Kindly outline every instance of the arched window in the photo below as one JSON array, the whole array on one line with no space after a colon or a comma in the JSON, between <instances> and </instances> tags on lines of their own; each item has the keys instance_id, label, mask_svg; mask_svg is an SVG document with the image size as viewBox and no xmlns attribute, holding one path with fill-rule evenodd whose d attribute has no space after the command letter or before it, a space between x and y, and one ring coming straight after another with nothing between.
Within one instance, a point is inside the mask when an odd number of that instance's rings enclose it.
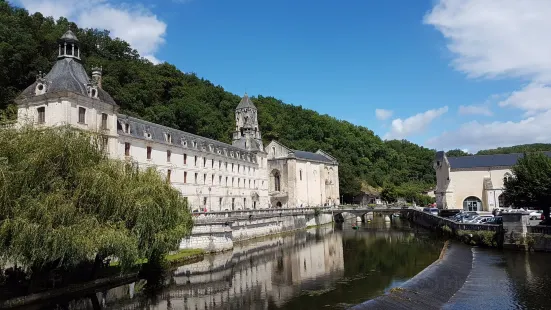
<instances>
[{"instance_id":1,"label":"arched window","mask_svg":"<svg viewBox=\"0 0 551 310\"><path fill-rule=\"evenodd\" d=\"M509 181L510 178L512 178L512 174L508 172L506 172L504 176L504 180Z\"/></svg>"},{"instance_id":2,"label":"arched window","mask_svg":"<svg viewBox=\"0 0 551 310\"><path fill-rule=\"evenodd\" d=\"M299 170L299 177L302 182L302 170Z\"/></svg>"},{"instance_id":3,"label":"arched window","mask_svg":"<svg viewBox=\"0 0 551 310\"><path fill-rule=\"evenodd\" d=\"M273 148L272 146L272 154L275 156L276 151L274 146Z\"/></svg>"},{"instance_id":4,"label":"arched window","mask_svg":"<svg viewBox=\"0 0 551 310\"><path fill-rule=\"evenodd\" d=\"M273 174L273 183L274 185L273 190L275 191L279 191L281 190L280 181L280 173L278 171L274 171Z\"/></svg>"},{"instance_id":5,"label":"arched window","mask_svg":"<svg viewBox=\"0 0 551 310\"><path fill-rule=\"evenodd\" d=\"M482 202L479 198L472 196L468 197L463 201L463 209L466 211L482 211Z\"/></svg>"}]
</instances>

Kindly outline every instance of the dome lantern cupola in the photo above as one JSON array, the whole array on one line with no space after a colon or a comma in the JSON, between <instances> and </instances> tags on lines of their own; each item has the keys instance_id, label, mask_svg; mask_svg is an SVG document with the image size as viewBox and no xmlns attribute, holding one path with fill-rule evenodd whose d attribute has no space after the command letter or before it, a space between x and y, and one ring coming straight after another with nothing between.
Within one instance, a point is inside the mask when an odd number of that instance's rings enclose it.
<instances>
[{"instance_id":1,"label":"dome lantern cupola","mask_svg":"<svg viewBox=\"0 0 551 310\"><path fill-rule=\"evenodd\" d=\"M75 34L69 29L64 34L58 41L59 43L59 48L58 59L65 58L72 58L80 60L80 49L79 42Z\"/></svg>"}]
</instances>

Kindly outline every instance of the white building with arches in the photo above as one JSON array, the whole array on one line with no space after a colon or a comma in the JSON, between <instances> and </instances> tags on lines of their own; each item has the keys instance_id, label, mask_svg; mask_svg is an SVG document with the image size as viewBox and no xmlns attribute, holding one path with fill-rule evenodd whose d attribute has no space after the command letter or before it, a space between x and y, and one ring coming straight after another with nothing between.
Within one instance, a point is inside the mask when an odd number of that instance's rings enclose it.
<instances>
[{"instance_id":1,"label":"white building with arches","mask_svg":"<svg viewBox=\"0 0 551 310\"><path fill-rule=\"evenodd\" d=\"M303 166L304 171L323 173L323 167L316 166L322 161L332 161L332 177L336 179L336 192L328 195L324 192L325 187L306 187L301 183L283 182L284 187L276 187L269 176L274 169L263 146L256 107L246 93L237 106L235 112L235 128L231 145L118 113L119 107L113 99L102 87L102 68L93 68L90 79L82 64L79 40L70 29L60 38L57 61L47 74L39 73L35 82L24 90L17 99L19 126L31 123L39 127L69 126L81 130L97 132L101 136L102 148L112 158L128 161L141 168L153 167L162 172L171 183L188 201L192 209L206 209L210 211L237 210L276 207L296 207L301 205L295 202L309 201L309 205L320 205L329 198L338 198L338 173L336 160L322 152L310 161L315 168ZM271 198L287 192L292 192L301 198L279 204ZM309 178L318 182L326 177L317 174Z\"/></svg>"},{"instance_id":2,"label":"white building with arches","mask_svg":"<svg viewBox=\"0 0 551 310\"><path fill-rule=\"evenodd\" d=\"M447 157L443 151L436 153L435 159L433 165L436 172L437 186L435 192L437 207L445 209L461 209L469 211L491 211L495 208L500 208L509 207L502 194L504 190L504 179L512 176L511 169L523 155L522 153L489 155L477 155L457 157ZM551 157L551 152L544 152L547 156Z\"/></svg>"}]
</instances>

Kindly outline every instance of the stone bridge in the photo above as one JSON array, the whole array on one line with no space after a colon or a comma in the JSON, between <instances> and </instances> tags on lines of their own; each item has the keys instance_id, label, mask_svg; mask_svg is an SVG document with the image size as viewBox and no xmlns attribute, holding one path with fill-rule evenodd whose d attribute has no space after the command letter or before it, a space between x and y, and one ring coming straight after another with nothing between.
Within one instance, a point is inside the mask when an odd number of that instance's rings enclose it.
<instances>
[{"instance_id":1,"label":"stone bridge","mask_svg":"<svg viewBox=\"0 0 551 310\"><path fill-rule=\"evenodd\" d=\"M366 222L366 215L371 214L377 213L381 213L387 215L391 215L395 213L402 213L410 209L406 207L360 207L340 207L338 208L333 208L325 209L320 212L327 213L331 213L334 221L336 222L340 222L344 221L343 213L348 213L361 218L362 222Z\"/></svg>"}]
</instances>

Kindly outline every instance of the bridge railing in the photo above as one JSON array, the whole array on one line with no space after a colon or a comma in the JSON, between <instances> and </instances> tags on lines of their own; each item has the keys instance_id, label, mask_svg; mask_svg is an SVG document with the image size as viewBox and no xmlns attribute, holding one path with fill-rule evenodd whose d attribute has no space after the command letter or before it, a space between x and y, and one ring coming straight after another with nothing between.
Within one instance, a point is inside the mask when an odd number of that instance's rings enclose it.
<instances>
[{"instance_id":1,"label":"bridge railing","mask_svg":"<svg viewBox=\"0 0 551 310\"><path fill-rule=\"evenodd\" d=\"M330 207L306 207L302 208L263 209L244 210L224 211L218 211L197 213L193 213L195 222L226 221L231 221L240 219L255 218L275 217L293 215L308 214L312 214L316 212L323 212L330 209Z\"/></svg>"}]
</instances>

